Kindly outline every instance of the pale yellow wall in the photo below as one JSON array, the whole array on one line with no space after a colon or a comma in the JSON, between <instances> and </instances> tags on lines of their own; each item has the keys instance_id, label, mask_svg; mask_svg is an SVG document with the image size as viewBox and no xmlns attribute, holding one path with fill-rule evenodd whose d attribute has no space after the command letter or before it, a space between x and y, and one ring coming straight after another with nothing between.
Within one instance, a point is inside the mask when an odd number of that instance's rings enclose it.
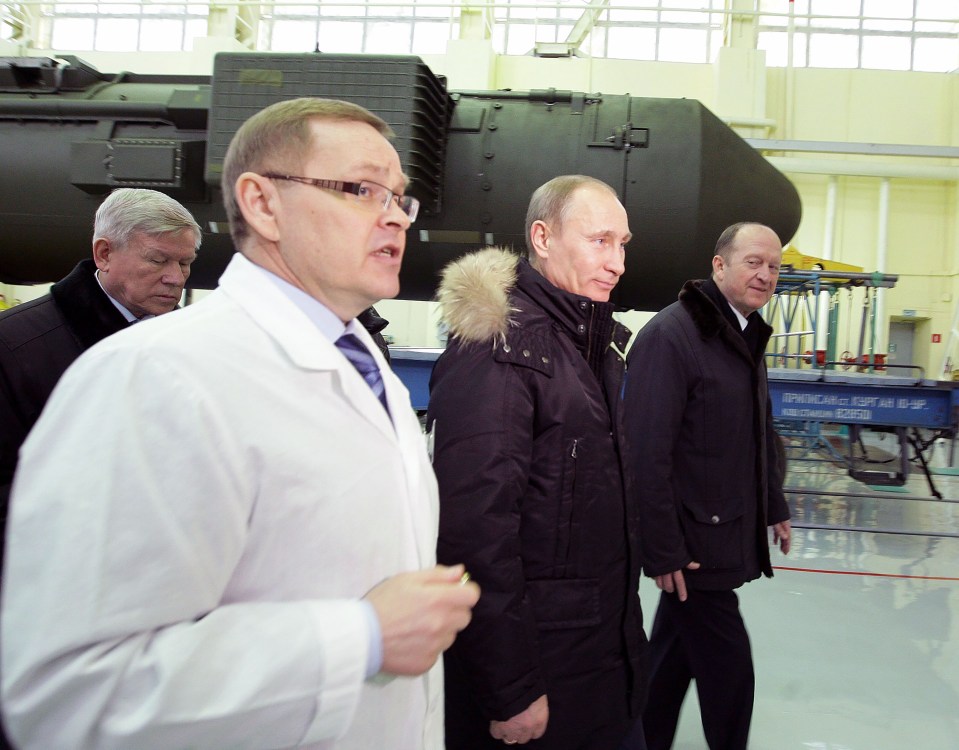
<instances>
[{"instance_id":1,"label":"pale yellow wall","mask_svg":"<svg viewBox=\"0 0 959 750\"><path fill-rule=\"evenodd\" d=\"M793 71L794 88L790 137L795 139L947 145L954 130L955 102L951 100L955 93L954 76L929 73L865 70L799 69ZM788 72L781 68L771 68L767 71L768 115L784 125L787 114L786 99Z\"/></svg>"},{"instance_id":2,"label":"pale yellow wall","mask_svg":"<svg viewBox=\"0 0 959 750\"><path fill-rule=\"evenodd\" d=\"M4 297L0 302L0 309L19 303L26 302L47 293L50 287L49 283L27 286L18 286L6 284L0 284L0 294Z\"/></svg>"},{"instance_id":3,"label":"pale yellow wall","mask_svg":"<svg viewBox=\"0 0 959 750\"><path fill-rule=\"evenodd\" d=\"M435 303L423 301L383 300L375 305L378 314L390 322L384 333L392 345L411 347L438 347L442 346L439 336L439 319Z\"/></svg>"},{"instance_id":4,"label":"pale yellow wall","mask_svg":"<svg viewBox=\"0 0 959 750\"><path fill-rule=\"evenodd\" d=\"M937 376L958 300L959 240L957 233L959 193L956 180L933 180L918 177L930 167L946 167L959 177L959 160L912 157L848 156L837 154L791 154L790 158L824 161L869 166L878 176L839 176L836 180L836 210L832 258L873 271L879 269L880 195L883 171L916 175L890 177L885 273L900 275L897 287L885 293L884 325L911 309L924 324L917 326L914 354L930 376ZM790 72L783 69L767 70L767 115L777 126L767 137L801 140L959 147L959 76L887 71L801 69ZM826 222L828 175L789 174L803 199L803 219L794 242L806 255L824 255ZM848 310L842 310L838 351L853 350L858 346L858 330L847 337ZM862 298L857 292L852 303L856 329ZM941 344L930 343L931 333L941 333Z\"/></svg>"},{"instance_id":5,"label":"pale yellow wall","mask_svg":"<svg viewBox=\"0 0 959 750\"><path fill-rule=\"evenodd\" d=\"M594 93L625 94L648 97L698 98L708 107L714 96L712 66L687 64L581 58L551 59L522 56L500 56L496 68L496 88L510 88L516 90L552 88Z\"/></svg>"},{"instance_id":6,"label":"pale yellow wall","mask_svg":"<svg viewBox=\"0 0 959 750\"><path fill-rule=\"evenodd\" d=\"M892 179L890 185L886 263L883 272L899 276L896 287L885 292L886 326L890 318L904 315L904 310L914 310L916 316L930 319L928 332L942 334L942 344L930 344L926 358L917 362L931 374L939 368L957 302L956 293L957 253L956 224L957 187L955 182ZM859 177L838 177L833 260L863 267L868 272L878 270L879 202L880 179ZM805 255L822 255L828 177L802 175L792 179L803 198L803 220L794 243ZM858 332L847 341L848 297L844 292L837 351L857 351ZM861 293L853 297L853 316L859 316L862 302Z\"/></svg>"}]
</instances>

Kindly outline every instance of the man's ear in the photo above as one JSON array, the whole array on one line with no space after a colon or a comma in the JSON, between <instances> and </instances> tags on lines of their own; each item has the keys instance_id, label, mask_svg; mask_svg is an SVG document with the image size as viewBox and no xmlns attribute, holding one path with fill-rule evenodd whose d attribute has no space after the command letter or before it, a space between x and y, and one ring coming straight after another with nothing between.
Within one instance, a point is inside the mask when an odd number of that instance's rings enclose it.
<instances>
[{"instance_id":1,"label":"man's ear","mask_svg":"<svg viewBox=\"0 0 959 750\"><path fill-rule=\"evenodd\" d=\"M530 238L531 244L536 255L539 260L547 260L549 256L549 252L550 230L547 224L541 220L537 220L531 224L530 233Z\"/></svg>"},{"instance_id":2,"label":"man's ear","mask_svg":"<svg viewBox=\"0 0 959 750\"><path fill-rule=\"evenodd\" d=\"M112 256L115 251L108 239L100 237L95 239L93 243L93 258L98 270L106 274L109 270L109 263Z\"/></svg>"},{"instance_id":3,"label":"man's ear","mask_svg":"<svg viewBox=\"0 0 959 750\"><path fill-rule=\"evenodd\" d=\"M279 207L277 190L273 182L268 178L253 172L244 172L238 177L234 187L235 200L246 222L253 232L268 241L277 242L280 236L276 213Z\"/></svg>"},{"instance_id":4,"label":"man's ear","mask_svg":"<svg viewBox=\"0 0 959 750\"><path fill-rule=\"evenodd\" d=\"M725 262L719 254L713 256L712 260L713 278L721 278L723 272L726 266Z\"/></svg>"}]
</instances>

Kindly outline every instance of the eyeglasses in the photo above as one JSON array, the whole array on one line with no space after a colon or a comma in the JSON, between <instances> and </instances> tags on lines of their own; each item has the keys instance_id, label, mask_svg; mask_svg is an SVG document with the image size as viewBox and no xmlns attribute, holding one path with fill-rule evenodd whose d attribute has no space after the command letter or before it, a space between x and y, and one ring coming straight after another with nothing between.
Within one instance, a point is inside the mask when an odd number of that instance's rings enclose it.
<instances>
[{"instance_id":1,"label":"eyeglasses","mask_svg":"<svg viewBox=\"0 0 959 750\"><path fill-rule=\"evenodd\" d=\"M270 179L291 181L312 186L317 188L331 190L354 195L359 202L375 207L379 206L384 211L388 210L391 200L395 200L398 206L408 217L411 223L415 221L419 211L420 203L416 198L406 195L398 195L384 186L374 182L368 181L351 182L325 179L311 178L273 173L266 173L262 176Z\"/></svg>"}]
</instances>

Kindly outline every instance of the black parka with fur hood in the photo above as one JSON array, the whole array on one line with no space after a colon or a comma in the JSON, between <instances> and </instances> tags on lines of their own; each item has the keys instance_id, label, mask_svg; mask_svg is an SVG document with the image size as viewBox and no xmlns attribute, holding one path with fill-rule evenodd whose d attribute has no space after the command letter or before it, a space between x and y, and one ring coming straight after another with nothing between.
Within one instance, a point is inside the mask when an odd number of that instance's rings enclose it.
<instances>
[{"instance_id":1,"label":"black parka with fur hood","mask_svg":"<svg viewBox=\"0 0 959 750\"><path fill-rule=\"evenodd\" d=\"M450 345L433 370L428 418L441 501L438 559L444 564L464 563L483 591L470 623L446 656L448 745L455 748L457 733L471 721L478 726L517 715L542 694L548 695L551 718L596 717L625 705L634 714L641 703L645 678L639 667L645 644L639 603L636 513L625 501L621 393L629 331L612 319L613 306L560 290L513 252L490 248L459 259L446 269L438 296L450 334Z\"/></svg>"}]
</instances>

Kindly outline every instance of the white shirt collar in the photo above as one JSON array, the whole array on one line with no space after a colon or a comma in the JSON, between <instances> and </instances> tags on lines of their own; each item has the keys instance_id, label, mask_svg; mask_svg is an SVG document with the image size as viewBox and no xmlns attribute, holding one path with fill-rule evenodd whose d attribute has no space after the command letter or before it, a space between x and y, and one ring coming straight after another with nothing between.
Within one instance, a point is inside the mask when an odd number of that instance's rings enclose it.
<instances>
[{"instance_id":1,"label":"white shirt collar","mask_svg":"<svg viewBox=\"0 0 959 750\"><path fill-rule=\"evenodd\" d=\"M727 303L735 315L739 322L741 327L741 330L745 330L748 324L748 319L742 315L740 311L733 306L727 299Z\"/></svg>"},{"instance_id":2,"label":"white shirt collar","mask_svg":"<svg viewBox=\"0 0 959 750\"><path fill-rule=\"evenodd\" d=\"M268 270L256 264L250 264L264 275L311 320L320 332L333 343L344 333L355 333L363 326L354 318L344 325L337 315L324 305L301 289L295 286Z\"/></svg>"}]
</instances>

